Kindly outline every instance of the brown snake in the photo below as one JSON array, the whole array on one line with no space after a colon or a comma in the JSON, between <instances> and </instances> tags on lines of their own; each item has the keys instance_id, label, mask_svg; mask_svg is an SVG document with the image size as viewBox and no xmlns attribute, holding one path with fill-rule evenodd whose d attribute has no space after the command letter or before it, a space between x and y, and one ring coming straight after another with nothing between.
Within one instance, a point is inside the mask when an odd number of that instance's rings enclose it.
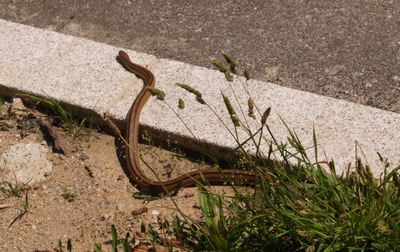
<instances>
[{"instance_id":1,"label":"brown snake","mask_svg":"<svg viewBox=\"0 0 400 252\"><path fill-rule=\"evenodd\" d=\"M151 71L144 67L134 63L130 59L127 53L123 51L119 51L119 59L127 69L143 79L144 84L142 89L133 103L127 116L126 135L126 140L128 145L125 149L126 153L125 159L126 163L126 167L130 176L139 187L153 194L157 194L161 193L174 191L178 186L185 187L195 186L196 182L202 182L204 177L210 184L223 184L229 181L243 185L254 185L257 180L256 172L227 169L222 170L214 167L210 167L197 171L193 171L170 180L161 182L155 181L147 177L141 167L139 162L138 145L139 123L140 114L143 107L146 103L150 96L150 92L146 89L149 87L155 88L155 78Z\"/></svg>"}]
</instances>

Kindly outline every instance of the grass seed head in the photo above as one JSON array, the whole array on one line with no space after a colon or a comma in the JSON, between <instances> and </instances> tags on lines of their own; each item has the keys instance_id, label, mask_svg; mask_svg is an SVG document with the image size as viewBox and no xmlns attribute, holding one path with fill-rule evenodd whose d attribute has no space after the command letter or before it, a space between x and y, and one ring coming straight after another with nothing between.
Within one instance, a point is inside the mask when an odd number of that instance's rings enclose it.
<instances>
[{"instance_id":1,"label":"grass seed head","mask_svg":"<svg viewBox=\"0 0 400 252\"><path fill-rule=\"evenodd\" d=\"M197 96L195 97L200 97L200 98L202 97L202 93L194 88L186 84L182 83L176 83L176 85L182 88L195 95Z\"/></svg>"},{"instance_id":2,"label":"grass seed head","mask_svg":"<svg viewBox=\"0 0 400 252\"><path fill-rule=\"evenodd\" d=\"M225 75L226 80L230 82L234 81L233 80L233 75L228 72L226 72Z\"/></svg>"},{"instance_id":3,"label":"grass seed head","mask_svg":"<svg viewBox=\"0 0 400 252\"><path fill-rule=\"evenodd\" d=\"M206 104L206 103L202 97L196 96L196 101L197 101L201 104Z\"/></svg>"},{"instance_id":4,"label":"grass seed head","mask_svg":"<svg viewBox=\"0 0 400 252\"><path fill-rule=\"evenodd\" d=\"M183 99L179 98L178 103L178 108L180 109L184 109L185 107L185 103Z\"/></svg>"},{"instance_id":5,"label":"grass seed head","mask_svg":"<svg viewBox=\"0 0 400 252\"><path fill-rule=\"evenodd\" d=\"M147 87L147 89L151 94L153 96L157 96L155 97L159 100L162 100L162 102L165 98L165 92L159 89L150 87Z\"/></svg>"},{"instance_id":6,"label":"grass seed head","mask_svg":"<svg viewBox=\"0 0 400 252\"><path fill-rule=\"evenodd\" d=\"M228 97L226 96L221 92L221 93L223 97L224 102L229 114L233 124L237 127L240 126L240 122L234 109Z\"/></svg>"},{"instance_id":7,"label":"grass seed head","mask_svg":"<svg viewBox=\"0 0 400 252\"><path fill-rule=\"evenodd\" d=\"M261 122L263 126L264 124L265 126L268 117L270 113L271 109L271 107L269 107L263 114Z\"/></svg>"},{"instance_id":8,"label":"grass seed head","mask_svg":"<svg viewBox=\"0 0 400 252\"><path fill-rule=\"evenodd\" d=\"M222 51L221 52L221 53L228 64L229 64L231 73L235 74L237 73L236 68L237 64L235 60L231 57L232 56Z\"/></svg>"},{"instance_id":9,"label":"grass seed head","mask_svg":"<svg viewBox=\"0 0 400 252\"><path fill-rule=\"evenodd\" d=\"M248 69L244 70L243 75L244 73L244 76L246 79L247 80L251 79L250 78L250 74L248 70L246 70Z\"/></svg>"},{"instance_id":10,"label":"grass seed head","mask_svg":"<svg viewBox=\"0 0 400 252\"><path fill-rule=\"evenodd\" d=\"M228 64L232 67L235 68L237 65L236 61L230 56L232 55L229 55L229 54L222 51L221 52L221 53L225 59Z\"/></svg>"},{"instance_id":11,"label":"grass seed head","mask_svg":"<svg viewBox=\"0 0 400 252\"><path fill-rule=\"evenodd\" d=\"M249 96L248 103L248 114L251 118L255 119L254 108L254 101L251 96L250 98Z\"/></svg>"},{"instance_id":12,"label":"grass seed head","mask_svg":"<svg viewBox=\"0 0 400 252\"><path fill-rule=\"evenodd\" d=\"M228 70L226 66L220 61L214 58L215 59L211 59L211 64L215 66L220 72L224 73L228 72Z\"/></svg>"}]
</instances>

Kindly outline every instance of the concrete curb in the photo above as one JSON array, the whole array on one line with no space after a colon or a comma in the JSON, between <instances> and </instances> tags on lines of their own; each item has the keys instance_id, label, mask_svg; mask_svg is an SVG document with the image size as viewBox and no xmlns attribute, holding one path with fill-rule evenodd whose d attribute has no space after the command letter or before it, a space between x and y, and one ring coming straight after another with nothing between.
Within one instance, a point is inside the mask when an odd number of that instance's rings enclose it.
<instances>
[{"instance_id":1,"label":"concrete curb","mask_svg":"<svg viewBox=\"0 0 400 252\"><path fill-rule=\"evenodd\" d=\"M295 130L305 147L313 146L313 127L315 127L320 146L319 161L334 159L339 172L350 163L355 161L355 146L361 147L357 155L368 162L375 176L379 176L384 169L376 153L379 152L393 164L400 164L400 115L395 113L279 86L274 84L252 80L247 82L242 78L237 78L230 86L222 74L217 71L166 59L160 59L150 55L126 50L134 62L147 66L156 75L157 87L165 91L167 95L165 102L151 99L142 112L141 124L159 139L184 140L181 144L190 148L199 148L199 143L207 143L232 149L236 144L233 138L208 107L195 102L193 95L176 86L177 82L186 83L202 92L204 99L222 119L231 131L234 131L221 96L221 91L230 98L241 119L238 103L246 110L249 96L243 86L249 91L261 113L268 107L272 107L272 112L268 120L268 124L278 140L286 142L288 132L280 120L281 116L291 129ZM105 113L122 122L136 95L142 87L142 82L126 70L115 60L120 48L83 39L0 20L0 71L0 90L16 93L26 92L42 96L48 96L74 106L101 114ZM253 132L260 128L260 114L255 120L245 116ZM182 110L177 109L178 97L186 101L186 108ZM243 142L248 136L241 126L238 130L239 137ZM190 132L169 107L170 105L190 129ZM314 149L310 148L309 153L312 161ZM254 145L245 147L254 151Z\"/></svg>"}]
</instances>

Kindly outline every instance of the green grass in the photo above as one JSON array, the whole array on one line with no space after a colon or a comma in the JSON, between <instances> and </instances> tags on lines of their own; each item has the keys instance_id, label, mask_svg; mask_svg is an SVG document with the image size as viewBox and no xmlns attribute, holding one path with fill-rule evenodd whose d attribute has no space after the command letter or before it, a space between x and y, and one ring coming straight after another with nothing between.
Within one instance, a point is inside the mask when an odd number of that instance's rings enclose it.
<instances>
[{"instance_id":1,"label":"green grass","mask_svg":"<svg viewBox=\"0 0 400 252\"><path fill-rule=\"evenodd\" d=\"M2 181L0 184L0 191L8 197L21 197L22 193L23 193L28 190L29 186L28 185L30 181L23 183L18 182L15 172L13 172L14 177L14 181Z\"/></svg>"},{"instance_id":2,"label":"green grass","mask_svg":"<svg viewBox=\"0 0 400 252\"><path fill-rule=\"evenodd\" d=\"M75 201L77 196L75 192L74 193L71 189L65 188L64 187L62 195L64 199L68 201L68 202L72 202Z\"/></svg>"},{"instance_id":3,"label":"green grass","mask_svg":"<svg viewBox=\"0 0 400 252\"><path fill-rule=\"evenodd\" d=\"M286 160L283 164L275 162L266 168L262 167L269 176L268 181L262 177L261 182L255 193L241 193L237 191L234 197L228 199L214 192L208 187L199 186L199 200L204 219L200 221L191 220L189 216L177 217L173 220L171 226L165 225L163 227L172 230L176 237L191 250L200 251L235 251L239 250L262 251L398 251L400 232L399 226L400 218L400 185L398 175L400 166L390 172L386 172L389 167L386 161L381 159L386 171L380 181L373 178L369 168L358 161L354 174L349 171L342 177L336 176L334 162L329 162L330 172L325 171L320 164L311 162L295 133L290 131L290 146L296 150L299 158L295 165ZM280 146L279 151L286 157L288 146ZM165 234L165 229L158 231ZM154 239L160 243L161 239Z\"/></svg>"},{"instance_id":4,"label":"green grass","mask_svg":"<svg viewBox=\"0 0 400 252\"><path fill-rule=\"evenodd\" d=\"M388 251L396 251L399 245L400 231L398 225L400 220L399 206L399 185L397 177L399 167L384 176L381 182L372 178L369 168L358 162L356 173L340 179L334 172L334 164L330 163L331 173L328 173L318 165L314 165L308 161L303 149L298 149L305 158L300 160L294 167L290 163L270 165L267 173L271 175L272 181L263 181L255 194L249 194L237 193L231 202L219 195L211 192L207 189L200 188L200 201L205 219L203 223L195 223L202 229L206 231L198 242L206 250L229 251L233 250L290 251L296 250L319 251L373 250ZM293 144L299 144L297 137L292 135Z\"/></svg>"},{"instance_id":5,"label":"green grass","mask_svg":"<svg viewBox=\"0 0 400 252\"><path fill-rule=\"evenodd\" d=\"M29 201L28 194L28 190L26 190L25 193L25 197L23 203L21 205L20 211L19 213L12 221L9 225L8 228L9 228L17 221L23 218L24 215L28 213L29 207Z\"/></svg>"},{"instance_id":6,"label":"green grass","mask_svg":"<svg viewBox=\"0 0 400 252\"><path fill-rule=\"evenodd\" d=\"M113 224L111 227L111 238L112 236L111 245L111 251L114 252L118 252L118 247L119 247L125 252L129 252L133 251L133 248L135 244L135 237L131 238L129 233L126 234L125 238L120 238L117 231L116 227ZM103 247L101 243L97 243L94 247L94 251L98 252L102 252L103 251Z\"/></svg>"},{"instance_id":7,"label":"green grass","mask_svg":"<svg viewBox=\"0 0 400 252\"><path fill-rule=\"evenodd\" d=\"M57 252L62 252L64 251L63 247L64 247L61 240L59 240L57 244L57 246L54 250ZM66 250L67 252L71 252L72 250L72 243L70 239L68 239L67 242L66 246Z\"/></svg>"}]
</instances>

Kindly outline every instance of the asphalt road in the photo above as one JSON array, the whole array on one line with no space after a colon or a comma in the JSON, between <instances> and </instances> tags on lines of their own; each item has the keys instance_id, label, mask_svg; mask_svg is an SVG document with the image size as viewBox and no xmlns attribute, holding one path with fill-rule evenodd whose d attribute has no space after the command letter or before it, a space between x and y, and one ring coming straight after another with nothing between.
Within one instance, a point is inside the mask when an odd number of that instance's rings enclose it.
<instances>
[{"instance_id":1,"label":"asphalt road","mask_svg":"<svg viewBox=\"0 0 400 252\"><path fill-rule=\"evenodd\" d=\"M143 1L126 0L112 1L88 0L90 1L66 0L19 1L11 0L0 0L0 18L20 23L64 33L143 52L202 66L210 67L209 61L210 57L218 57L220 49L235 56L241 64L250 70L254 78L279 84L285 86L381 108L400 113L400 0L345 0L315 1L297 0L211 1L195 0L157 1L153 0Z\"/></svg>"}]
</instances>

